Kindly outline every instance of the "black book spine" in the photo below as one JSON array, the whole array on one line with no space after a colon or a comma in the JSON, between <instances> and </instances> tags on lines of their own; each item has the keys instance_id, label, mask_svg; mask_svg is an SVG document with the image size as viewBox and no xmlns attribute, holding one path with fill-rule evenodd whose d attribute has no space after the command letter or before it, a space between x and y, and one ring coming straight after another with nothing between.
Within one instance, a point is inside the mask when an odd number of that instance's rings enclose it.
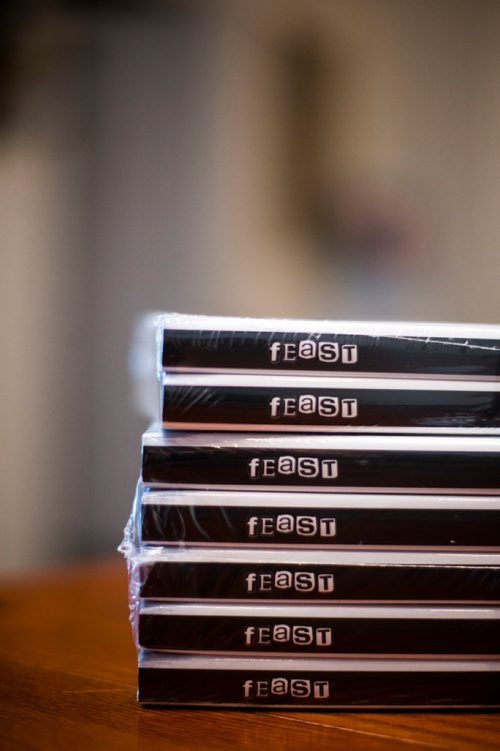
<instances>
[{"instance_id":1,"label":"black book spine","mask_svg":"<svg viewBox=\"0 0 500 751\"><path fill-rule=\"evenodd\" d=\"M231 370L243 372L253 371L388 374L478 378L500 376L500 344L498 340L415 336L370 336L366 335L304 332L284 332L163 329L162 366L168 370Z\"/></svg>"},{"instance_id":2,"label":"black book spine","mask_svg":"<svg viewBox=\"0 0 500 751\"><path fill-rule=\"evenodd\" d=\"M276 654L297 655L329 655L370 656L384 655L413 657L424 656L496 656L500 655L499 623L497 619L417 618L413 619L389 617L379 618L316 618L312 609L309 617L292 617L286 616L270 617L258 615L236 616L214 615L208 616L163 614L143 612L139 618L139 646L154 650L272 655Z\"/></svg>"},{"instance_id":3,"label":"black book spine","mask_svg":"<svg viewBox=\"0 0 500 751\"><path fill-rule=\"evenodd\" d=\"M394 492L407 490L442 491L461 494L478 490L491 493L500 493L500 457L497 451L443 451L391 450L381 451L305 449L245 448L234 446L145 445L143 449L142 478L145 485L164 485L168 487L212 487L271 488L290 487L329 490L355 489L361 491L385 490Z\"/></svg>"},{"instance_id":4,"label":"black book spine","mask_svg":"<svg viewBox=\"0 0 500 751\"><path fill-rule=\"evenodd\" d=\"M143 503L141 509L142 543L153 544L222 545L242 545L304 547L343 547L422 548L499 548L500 510L482 510L378 508L336 508L333 501L331 508L291 507L180 505Z\"/></svg>"},{"instance_id":5,"label":"black book spine","mask_svg":"<svg viewBox=\"0 0 500 751\"><path fill-rule=\"evenodd\" d=\"M152 599L183 600L260 601L369 602L395 602L489 603L500 602L500 566L468 565L464 559L464 565L394 564L344 564L334 565L289 563L189 562L158 561L140 566L140 597Z\"/></svg>"},{"instance_id":6,"label":"black book spine","mask_svg":"<svg viewBox=\"0 0 500 751\"><path fill-rule=\"evenodd\" d=\"M500 393L495 391L415 390L380 388L348 388L334 389L269 386L263 387L239 386L188 385L167 383L163 386L162 417L163 427L186 427L221 426L232 429L240 425L279 430L288 427L308 429L391 428L398 432L436 428L445 429L485 429L500 428Z\"/></svg>"},{"instance_id":7,"label":"black book spine","mask_svg":"<svg viewBox=\"0 0 500 751\"><path fill-rule=\"evenodd\" d=\"M472 707L491 708L500 706L500 672L466 671L440 672L358 671L354 672L338 671L295 671L247 670L169 669L140 667L138 700L144 704L211 704L227 706L237 706L346 707L363 709L385 707L447 707L451 708Z\"/></svg>"}]
</instances>

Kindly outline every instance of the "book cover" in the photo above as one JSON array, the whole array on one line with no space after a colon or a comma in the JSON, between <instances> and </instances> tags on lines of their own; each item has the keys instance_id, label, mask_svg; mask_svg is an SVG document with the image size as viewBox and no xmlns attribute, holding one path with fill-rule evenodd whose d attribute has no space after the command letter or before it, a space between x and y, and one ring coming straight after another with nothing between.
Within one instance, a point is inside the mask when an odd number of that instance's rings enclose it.
<instances>
[{"instance_id":1,"label":"book cover","mask_svg":"<svg viewBox=\"0 0 500 751\"><path fill-rule=\"evenodd\" d=\"M372 606L304 605L238 605L183 603L166 604L144 602L140 610L138 626L138 642L141 647L159 651L244 655L307 655L318 656L420 658L442 656L450 658L498 658L500 654L500 608L456 607Z\"/></svg>"},{"instance_id":2,"label":"book cover","mask_svg":"<svg viewBox=\"0 0 500 751\"><path fill-rule=\"evenodd\" d=\"M461 709L498 708L500 704L500 664L493 661L411 660L345 660L318 658L291 659L180 656L143 652L139 660L138 683L138 701L143 704L212 705L231 707L288 707L377 709L382 708L440 708Z\"/></svg>"},{"instance_id":3,"label":"book cover","mask_svg":"<svg viewBox=\"0 0 500 751\"><path fill-rule=\"evenodd\" d=\"M440 553L363 551L289 551L285 550L158 548L143 550L133 563L134 577L140 597L147 599L249 602L386 603L494 604L500 601L500 556L492 553Z\"/></svg>"},{"instance_id":4,"label":"book cover","mask_svg":"<svg viewBox=\"0 0 500 751\"><path fill-rule=\"evenodd\" d=\"M291 489L330 492L406 492L466 494L500 494L500 438L492 436L368 436L243 433L163 432L154 428L143 434L142 481L146 486L212 489Z\"/></svg>"},{"instance_id":5,"label":"book cover","mask_svg":"<svg viewBox=\"0 0 500 751\"><path fill-rule=\"evenodd\" d=\"M171 314L160 317L159 334L160 367L169 371L256 372L380 375L400 375L406 377L488 378L497 380L500 376L500 328L493 325L384 322L278 320L268 319L232 318Z\"/></svg>"},{"instance_id":6,"label":"book cover","mask_svg":"<svg viewBox=\"0 0 500 751\"><path fill-rule=\"evenodd\" d=\"M490 434L500 434L500 382L488 382L392 379L292 377L254 376L203 374L168 374L163 377L161 417L163 427L167 429L204 430L335 432Z\"/></svg>"},{"instance_id":7,"label":"book cover","mask_svg":"<svg viewBox=\"0 0 500 751\"><path fill-rule=\"evenodd\" d=\"M140 517L140 542L149 545L179 545L211 547L238 546L266 548L273 547L308 548L369 549L500 550L500 498L488 496L443 496L368 494L333 494L235 491L171 490L146 490L139 495L136 514Z\"/></svg>"}]
</instances>

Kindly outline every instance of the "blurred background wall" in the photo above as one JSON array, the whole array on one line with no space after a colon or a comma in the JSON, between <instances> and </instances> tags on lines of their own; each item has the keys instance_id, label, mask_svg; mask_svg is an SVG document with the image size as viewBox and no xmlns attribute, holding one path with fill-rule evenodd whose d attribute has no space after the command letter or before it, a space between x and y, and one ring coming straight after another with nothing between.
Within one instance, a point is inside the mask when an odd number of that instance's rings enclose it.
<instances>
[{"instance_id":1,"label":"blurred background wall","mask_svg":"<svg viewBox=\"0 0 500 751\"><path fill-rule=\"evenodd\" d=\"M146 424L131 409L127 354L134 319L143 310L330 318L430 319L499 322L500 220L500 4L494 0L273 0L256 3L211 1L7 2L2 5L0 75L1 370L0 569L27 567L113 551L120 540L138 472L140 434Z\"/></svg>"}]
</instances>

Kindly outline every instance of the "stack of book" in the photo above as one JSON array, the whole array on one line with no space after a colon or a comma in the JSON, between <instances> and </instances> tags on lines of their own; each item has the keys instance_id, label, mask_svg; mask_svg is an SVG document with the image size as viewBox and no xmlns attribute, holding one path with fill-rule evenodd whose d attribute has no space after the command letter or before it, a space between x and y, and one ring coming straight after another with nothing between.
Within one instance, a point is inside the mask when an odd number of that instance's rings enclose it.
<instances>
[{"instance_id":1,"label":"stack of book","mask_svg":"<svg viewBox=\"0 0 500 751\"><path fill-rule=\"evenodd\" d=\"M494 326L287 321L169 315L157 318L161 420L143 436L142 476L126 537L134 631L139 649L139 701L145 704L310 707L499 707L500 699L500 328Z\"/></svg>"}]
</instances>

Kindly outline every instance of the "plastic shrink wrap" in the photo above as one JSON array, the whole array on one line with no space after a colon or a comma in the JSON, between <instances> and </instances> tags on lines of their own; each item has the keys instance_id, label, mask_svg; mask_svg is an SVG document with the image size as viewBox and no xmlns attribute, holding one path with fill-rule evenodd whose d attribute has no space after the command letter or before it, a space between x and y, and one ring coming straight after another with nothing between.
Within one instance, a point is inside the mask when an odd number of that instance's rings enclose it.
<instances>
[{"instance_id":1,"label":"plastic shrink wrap","mask_svg":"<svg viewBox=\"0 0 500 751\"><path fill-rule=\"evenodd\" d=\"M500 696L500 327L456 324L263 320L153 313L138 326L130 362L136 388L135 401L142 413L157 421L143 436L141 478L122 546L129 569L131 622L138 653L138 698L142 704L341 708L499 708Z\"/></svg>"}]
</instances>

